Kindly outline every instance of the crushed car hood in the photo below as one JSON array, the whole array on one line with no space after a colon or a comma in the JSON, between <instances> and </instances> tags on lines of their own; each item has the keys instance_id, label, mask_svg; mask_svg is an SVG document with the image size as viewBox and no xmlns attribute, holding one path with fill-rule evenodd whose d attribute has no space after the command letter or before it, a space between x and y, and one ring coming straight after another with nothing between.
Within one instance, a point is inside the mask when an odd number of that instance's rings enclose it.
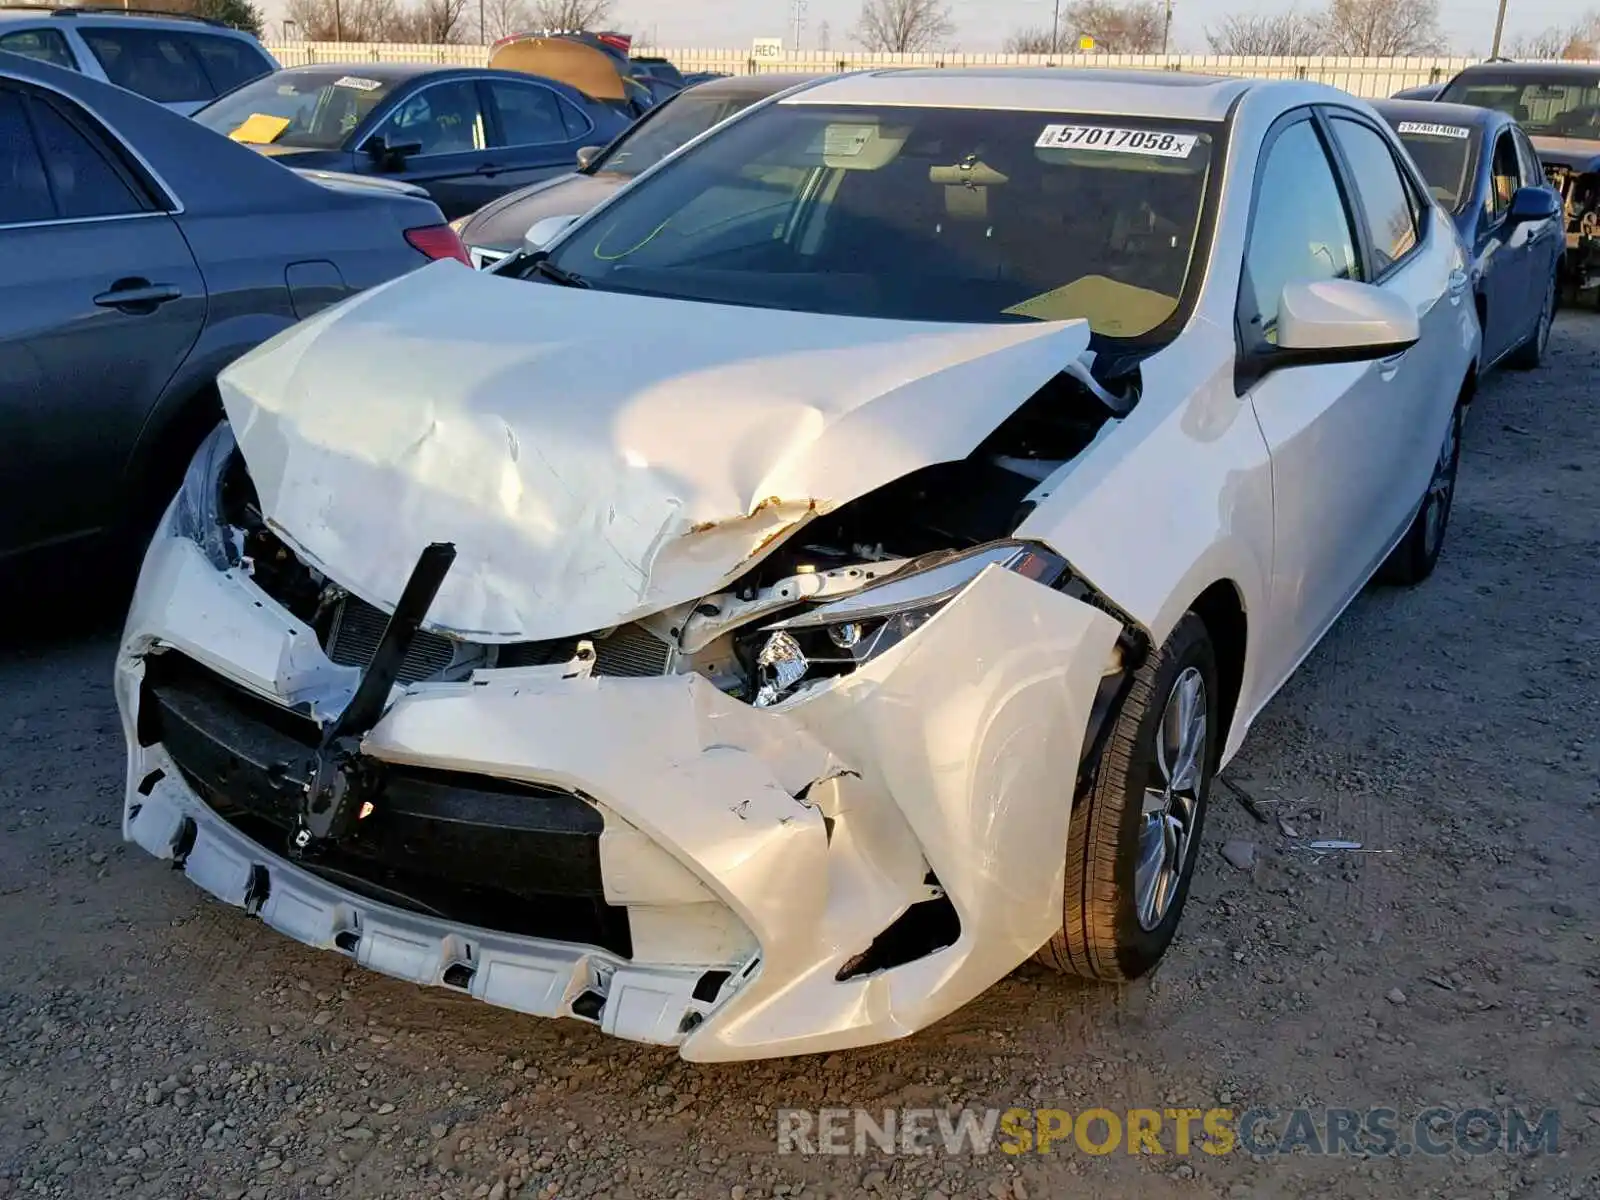
<instances>
[{"instance_id":1,"label":"crushed car hood","mask_svg":"<svg viewBox=\"0 0 1600 1200\"><path fill-rule=\"evenodd\" d=\"M431 629L490 641L535 640L593 632L709 594L737 577L811 518L926 465L963 458L1001 421L1089 346L1087 323L938 324L843 317L670 300L518 281L443 261L409 274L303 322L237 361L219 378L221 396L268 521L307 561L368 602L392 609L422 549L432 541L454 542L458 556L425 622Z\"/></svg>"}]
</instances>

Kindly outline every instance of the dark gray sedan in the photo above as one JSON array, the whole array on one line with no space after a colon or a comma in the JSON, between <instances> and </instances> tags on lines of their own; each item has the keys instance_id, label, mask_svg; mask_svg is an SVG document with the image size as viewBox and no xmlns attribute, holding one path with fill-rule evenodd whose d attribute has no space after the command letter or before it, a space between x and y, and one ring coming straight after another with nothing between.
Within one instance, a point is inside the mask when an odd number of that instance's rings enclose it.
<instances>
[{"instance_id":1,"label":"dark gray sedan","mask_svg":"<svg viewBox=\"0 0 1600 1200\"><path fill-rule=\"evenodd\" d=\"M66 546L99 533L113 534L113 546L138 554L138 538L169 501L198 442L219 418L214 377L239 355L329 304L437 258L466 256L436 205L413 188L290 170L142 97L58 67L0 52L0 566L28 550Z\"/></svg>"},{"instance_id":2,"label":"dark gray sedan","mask_svg":"<svg viewBox=\"0 0 1600 1200\"><path fill-rule=\"evenodd\" d=\"M582 215L627 182L718 123L764 99L817 78L802 74L762 74L718 79L680 92L653 109L607 147L591 147L579 152L578 170L510 193L454 224L477 266L488 267L522 246L524 236L534 224L549 217Z\"/></svg>"}]
</instances>

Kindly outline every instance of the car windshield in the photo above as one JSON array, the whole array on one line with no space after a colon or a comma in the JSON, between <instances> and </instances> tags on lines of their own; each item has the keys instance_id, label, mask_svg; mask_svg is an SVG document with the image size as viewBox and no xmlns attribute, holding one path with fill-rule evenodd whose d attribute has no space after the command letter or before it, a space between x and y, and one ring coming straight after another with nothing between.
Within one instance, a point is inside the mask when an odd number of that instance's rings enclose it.
<instances>
[{"instance_id":1,"label":"car windshield","mask_svg":"<svg viewBox=\"0 0 1600 1200\"><path fill-rule=\"evenodd\" d=\"M833 106L788 102L769 106L725 127L661 171L627 189L556 245L546 275L575 275L592 287L697 300L869 317L958 322L1087 319L1096 334L1138 338L1173 318L1189 279L1218 126L1024 112L918 107Z\"/></svg>"},{"instance_id":2,"label":"car windshield","mask_svg":"<svg viewBox=\"0 0 1600 1200\"><path fill-rule=\"evenodd\" d=\"M683 93L661 106L657 113L641 121L619 140L606 156L596 164L595 171L633 177L653 166L675 150L728 117L750 106L759 97L748 95L709 97Z\"/></svg>"},{"instance_id":3,"label":"car windshield","mask_svg":"<svg viewBox=\"0 0 1600 1200\"><path fill-rule=\"evenodd\" d=\"M1530 135L1582 139L1600 139L1600 68L1592 78L1552 77L1545 80L1531 79L1524 73L1515 76L1473 75L1452 82L1438 97L1439 101L1466 104L1493 109L1514 116Z\"/></svg>"},{"instance_id":4,"label":"car windshield","mask_svg":"<svg viewBox=\"0 0 1600 1200\"><path fill-rule=\"evenodd\" d=\"M1433 196L1453 213L1460 211L1471 199L1468 171L1474 159L1475 140L1471 128L1448 123L1396 120L1391 123L1425 179Z\"/></svg>"},{"instance_id":5,"label":"car windshield","mask_svg":"<svg viewBox=\"0 0 1600 1200\"><path fill-rule=\"evenodd\" d=\"M395 89L398 81L362 76L357 68L331 68L326 70L277 72L240 87L197 112L193 119L220 133L251 144L313 149L338 149L367 114Z\"/></svg>"}]
</instances>

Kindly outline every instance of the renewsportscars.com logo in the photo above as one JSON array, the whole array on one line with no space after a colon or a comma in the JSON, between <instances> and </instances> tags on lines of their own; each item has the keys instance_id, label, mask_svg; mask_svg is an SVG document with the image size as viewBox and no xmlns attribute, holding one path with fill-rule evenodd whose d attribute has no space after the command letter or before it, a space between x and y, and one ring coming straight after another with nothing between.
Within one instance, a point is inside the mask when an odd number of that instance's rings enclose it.
<instances>
[{"instance_id":1,"label":"renewsportscars.com logo","mask_svg":"<svg viewBox=\"0 0 1600 1200\"><path fill-rule=\"evenodd\" d=\"M1082 1154L1223 1155L1238 1153L1269 1157L1290 1154L1370 1156L1528 1154L1557 1152L1561 1122L1557 1109L1538 1110L1432 1107L1405 1119L1392 1108L1250 1108L1085 1109L1075 1113L1063 1108L1016 1108L1004 1109L779 1109L776 1114L779 1154L865 1155L872 1152L902 1155L1077 1152Z\"/></svg>"}]
</instances>

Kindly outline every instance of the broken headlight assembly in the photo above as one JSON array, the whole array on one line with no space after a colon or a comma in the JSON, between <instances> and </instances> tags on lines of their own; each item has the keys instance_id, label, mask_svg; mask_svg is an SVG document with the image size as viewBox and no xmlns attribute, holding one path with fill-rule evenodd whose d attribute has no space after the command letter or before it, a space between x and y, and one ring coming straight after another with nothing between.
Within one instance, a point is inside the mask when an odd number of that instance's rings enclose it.
<instances>
[{"instance_id":1,"label":"broken headlight assembly","mask_svg":"<svg viewBox=\"0 0 1600 1200\"><path fill-rule=\"evenodd\" d=\"M219 570L227 570L237 562L237 556L221 513L221 500L224 472L236 449L236 443L229 424L222 421L200 445L189 465L173 509L171 531L176 536L188 538L197 544L210 562Z\"/></svg>"},{"instance_id":2,"label":"broken headlight assembly","mask_svg":"<svg viewBox=\"0 0 1600 1200\"><path fill-rule=\"evenodd\" d=\"M1048 587L1059 586L1068 575L1067 561L1045 549L1023 543L1002 542L959 553L938 555L912 564L889 579L777 623L762 627L744 645L755 666L754 707L768 707L786 700L814 681L850 673L905 639L934 616L991 565L1015 571Z\"/></svg>"}]
</instances>

